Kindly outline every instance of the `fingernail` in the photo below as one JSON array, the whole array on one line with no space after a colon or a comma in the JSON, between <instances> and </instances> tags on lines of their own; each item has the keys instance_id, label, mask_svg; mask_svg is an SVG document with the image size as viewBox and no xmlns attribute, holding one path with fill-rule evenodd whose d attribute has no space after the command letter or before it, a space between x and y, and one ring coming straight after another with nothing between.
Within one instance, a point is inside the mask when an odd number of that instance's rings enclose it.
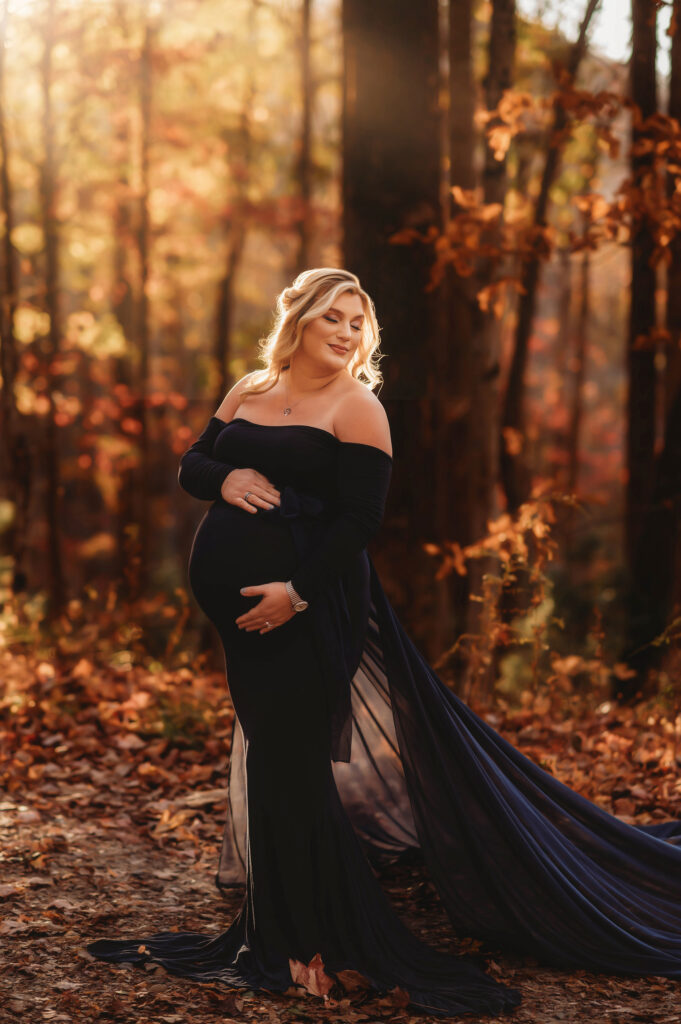
<instances>
[{"instance_id":1,"label":"fingernail","mask_svg":"<svg viewBox=\"0 0 681 1024\"><path fill-rule=\"evenodd\" d=\"M274 505L270 503L269 505L268 503L268 508L270 509L274 508Z\"/></svg>"}]
</instances>

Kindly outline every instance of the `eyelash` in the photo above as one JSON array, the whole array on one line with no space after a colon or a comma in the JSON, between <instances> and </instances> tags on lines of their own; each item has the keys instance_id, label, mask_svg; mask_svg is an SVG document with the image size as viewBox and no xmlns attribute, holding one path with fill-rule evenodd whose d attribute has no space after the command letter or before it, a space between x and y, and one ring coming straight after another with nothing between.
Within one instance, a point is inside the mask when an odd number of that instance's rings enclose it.
<instances>
[{"instance_id":1,"label":"eyelash","mask_svg":"<svg viewBox=\"0 0 681 1024\"><path fill-rule=\"evenodd\" d=\"M339 322L335 319L328 316L323 317L328 321L334 323ZM360 326L352 325L354 330L358 331L362 331Z\"/></svg>"}]
</instances>

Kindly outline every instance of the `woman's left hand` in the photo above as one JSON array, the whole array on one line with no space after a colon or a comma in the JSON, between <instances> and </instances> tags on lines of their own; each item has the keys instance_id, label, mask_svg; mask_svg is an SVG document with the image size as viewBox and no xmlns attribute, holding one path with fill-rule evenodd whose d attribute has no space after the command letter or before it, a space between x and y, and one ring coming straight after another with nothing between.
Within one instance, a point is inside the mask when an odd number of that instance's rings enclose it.
<instances>
[{"instance_id":1,"label":"woman's left hand","mask_svg":"<svg viewBox=\"0 0 681 1024\"><path fill-rule=\"evenodd\" d=\"M284 582L274 582L272 583L242 587L239 592L246 596L252 596L258 594L263 594L261 601L235 620L239 629L244 629L249 632L257 629L261 634L267 632L283 624L296 614L294 610ZM265 621L269 621L270 627L265 626Z\"/></svg>"}]
</instances>

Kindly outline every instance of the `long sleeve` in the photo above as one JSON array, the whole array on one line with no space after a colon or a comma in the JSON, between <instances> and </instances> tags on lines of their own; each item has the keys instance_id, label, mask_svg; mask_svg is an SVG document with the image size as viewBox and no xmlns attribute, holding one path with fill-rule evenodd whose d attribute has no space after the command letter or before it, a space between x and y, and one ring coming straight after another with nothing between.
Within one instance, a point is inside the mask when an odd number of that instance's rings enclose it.
<instances>
[{"instance_id":1,"label":"long sleeve","mask_svg":"<svg viewBox=\"0 0 681 1024\"><path fill-rule=\"evenodd\" d=\"M362 550L378 529L382 520L392 472L392 457L378 447L352 442L342 442L339 446L337 481L339 513L332 521L320 542L311 549L296 569L291 578L292 585L301 598L310 601L337 576L341 574L351 558Z\"/></svg>"},{"instance_id":2,"label":"long sleeve","mask_svg":"<svg viewBox=\"0 0 681 1024\"><path fill-rule=\"evenodd\" d=\"M215 439L225 425L224 421L212 416L195 443L181 456L178 477L179 485L192 496L202 500L215 500L220 497L222 484L229 473L236 467L210 457Z\"/></svg>"}]
</instances>

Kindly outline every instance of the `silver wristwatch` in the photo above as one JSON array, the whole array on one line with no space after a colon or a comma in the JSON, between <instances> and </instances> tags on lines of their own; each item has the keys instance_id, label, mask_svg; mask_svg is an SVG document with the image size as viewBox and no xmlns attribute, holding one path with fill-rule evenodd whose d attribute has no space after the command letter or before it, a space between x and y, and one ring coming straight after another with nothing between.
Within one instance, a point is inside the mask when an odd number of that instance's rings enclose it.
<instances>
[{"instance_id":1,"label":"silver wristwatch","mask_svg":"<svg viewBox=\"0 0 681 1024\"><path fill-rule=\"evenodd\" d=\"M291 581L287 581L285 586L293 607L296 612L300 612L304 610L308 607L308 602L300 597L293 587Z\"/></svg>"}]
</instances>

